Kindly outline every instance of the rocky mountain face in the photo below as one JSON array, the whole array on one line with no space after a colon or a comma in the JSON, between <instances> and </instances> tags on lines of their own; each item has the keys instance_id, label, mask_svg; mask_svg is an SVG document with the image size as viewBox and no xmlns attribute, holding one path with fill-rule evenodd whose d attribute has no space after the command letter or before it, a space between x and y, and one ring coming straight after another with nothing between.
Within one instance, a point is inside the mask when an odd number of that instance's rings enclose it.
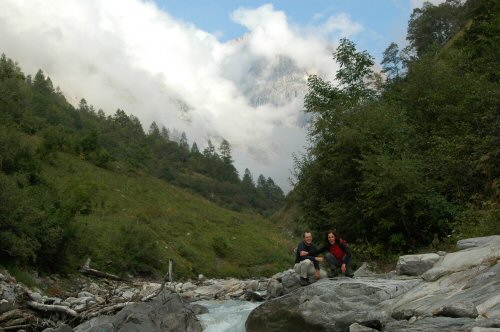
<instances>
[{"instance_id":1,"label":"rocky mountain face","mask_svg":"<svg viewBox=\"0 0 500 332\"><path fill-rule=\"evenodd\" d=\"M251 106L256 107L268 104L275 107L285 105L296 99L302 100L307 91L307 70L296 65L294 61L288 57L280 55L271 60L262 57L258 58L250 59L236 63L240 59L231 59L227 67L236 68L240 70L225 73L226 78L232 81L249 101Z\"/></svg>"},{"instance_id":2,"label":"rocky mountain face","mask_svg":"<svg viewBox=\"0 0 500 332\"><path fill-rule=\"evenodd\" d=\"M488 237L463 240L456 243L459 251L452 253L442 252L430 254L401 256L396 270L386 275L376 275L364 269L356 271L356 279L343 278L322 279L311 285L304 287L299 287L299 277L291 270L275 276L269 283L268 293L277 297L256 308L250 315L246 323L247 331L387 331L494 331L500 328L500 235Z\"/></svg>"}]
</instances>

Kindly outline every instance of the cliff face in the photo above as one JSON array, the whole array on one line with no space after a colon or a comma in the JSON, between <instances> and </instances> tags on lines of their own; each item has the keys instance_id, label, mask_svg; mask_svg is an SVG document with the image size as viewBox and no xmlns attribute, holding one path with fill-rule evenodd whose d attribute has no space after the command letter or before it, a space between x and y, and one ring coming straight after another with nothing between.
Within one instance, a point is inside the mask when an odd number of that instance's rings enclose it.
<instances>
[{"instance_id":1,"label":"cliff face","mask_svg":"<svg viewBox=\"0 0 500 332\"><path fill-rule=\"evenodd\" d=\"M383 276L323 279L306 287L290 287L290 274L284 274L281 280L287 294L268 301L254 310L250 315L246 323L247 331L282 331L286 330L345 331L370 331L370 329L388 331L469 331L475 327L500 327L500 236L471 239L459 241L457 245L459 251L452 253L445 253L403 256L398 263L399 274L393 272ZM405 275L406 271L412 271L410 275Z\"/></svg>"}]
</instances>

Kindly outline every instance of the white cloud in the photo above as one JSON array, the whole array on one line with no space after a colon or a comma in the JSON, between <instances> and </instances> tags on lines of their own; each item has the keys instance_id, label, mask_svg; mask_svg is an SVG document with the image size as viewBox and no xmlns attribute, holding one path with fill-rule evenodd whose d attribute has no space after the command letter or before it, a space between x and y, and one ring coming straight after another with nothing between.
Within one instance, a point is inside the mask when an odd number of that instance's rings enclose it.
<instances>
[{"instance_id":1,"label":"white cloud","mask_svg":"<svg viewBox=\"0 0 500 332\"><path fill-rule=\"evenodd\" d=\"M413 8L421 8L424 2L428 2L434 5L437 5L442 3L446 0L411 0L412 9Z\"/></svg>"},{"instance_id":2,"label":"white cloud","mask_svg":"<svg viewBox=\"0 0 500 332\"><path fill-rule=\"evenodd\" d=\"M255 9L237 9L231 16L234 21L246 27L249 31L244 37L238 40L221 43L215 35L203 31L188 23L179 21L157 8L153 2L136 0L57 0L37 1L3 0L0 5L0 50L19 63L25 72L34 74L39 68L43 69L63 91L70 102L77 104L81 97L110 115L120 108L139 117L146 129L153 120L160 125L185 131L190 139L203 146L208 137L224 137L234 146L235 165L241 170L247 167L257 176L260 172L273 178L286 189L292 153L301 149L305 143L305 133L298 123L303 105L300 98L281 105L268 104L253 106L248 94L269 82L280 55L289 57L297 67L308 73L321 72L331 78L336 66L331 58L333 37L353 35L363 28L343 13L332 16L316 27L298 27L290 24L285 13L274 9L272 5L265 5ZM258 64L263 68L249 80L249 72ZM187 110L178 105L187 105Z\"/></svg>"}]
</instances>

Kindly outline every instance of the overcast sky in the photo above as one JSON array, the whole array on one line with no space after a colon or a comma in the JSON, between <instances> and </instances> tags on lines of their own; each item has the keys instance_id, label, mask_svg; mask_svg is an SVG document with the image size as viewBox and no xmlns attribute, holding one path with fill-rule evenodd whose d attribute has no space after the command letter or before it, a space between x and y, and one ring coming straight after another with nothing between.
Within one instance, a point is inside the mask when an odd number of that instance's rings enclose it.
<instances>
[{"instance_id":1,"label":"overcast sky","mask_svg":"<svg viewBox=\"0 0 500 332\"><path fill-rule=\"evenodd\" d=\"M306 131L300 125L303 106L301 98L279 106L268 104L254 107L242 91L250 91L262 83L246 79L246 69L259 60L272 67L279 55L289 56L305 73L320 73L326 78L332 78L337 67L330 56L342 36L354 40L362 50L366 49L379 61L383 50L393 41L403 44L409 15L414 7L423 3L417 0L283 0L275 2L223 0L215 2L168 0L148 1L131 0L0 0L0 52L17 61L26 74L33 74L41 68L63 92L68 100L76 106L81 98L110 115L119 108L137 116L147 130L152 121L171 129L185 131L190 142L196 141L202 149L209 137L217 144L223 137L231 143L236 166L241 174L248 167L256 179L259 174L270 176L287 192L290 188L289 180L293 153L301 152L306 144Z\"/></svg>"}]
</instances>

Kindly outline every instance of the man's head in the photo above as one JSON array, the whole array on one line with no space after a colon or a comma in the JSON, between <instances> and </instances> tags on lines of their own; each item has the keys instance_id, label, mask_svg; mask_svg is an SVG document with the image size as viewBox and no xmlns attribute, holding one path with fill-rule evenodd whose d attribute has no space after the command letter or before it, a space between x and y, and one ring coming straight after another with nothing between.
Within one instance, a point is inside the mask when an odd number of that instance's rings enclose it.
<instances>
[{"instance_id":1,"label":"man's head","mask_svg":"<svg viewBox=\"0 0 500 332\"><path fill-rule=\"evenodd\" d=\"M304 234L304 243L308 245L312 244L313 236L312 238L312 233L309 231L305 231Z\"/></svg>"}]
</instances>

